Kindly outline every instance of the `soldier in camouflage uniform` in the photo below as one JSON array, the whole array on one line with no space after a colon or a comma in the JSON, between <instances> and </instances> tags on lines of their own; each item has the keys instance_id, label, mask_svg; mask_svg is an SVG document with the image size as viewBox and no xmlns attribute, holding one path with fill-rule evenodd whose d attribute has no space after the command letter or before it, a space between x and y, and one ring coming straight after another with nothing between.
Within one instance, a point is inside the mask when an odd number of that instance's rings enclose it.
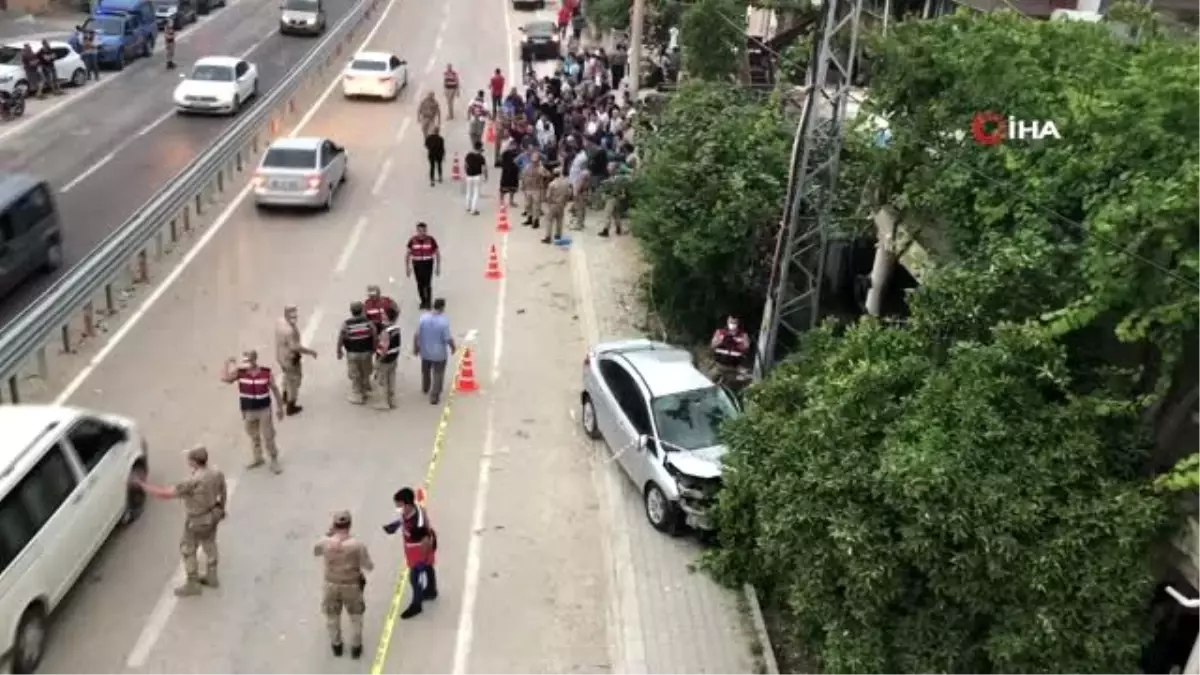
<instances>
[{"instance_id":1,"label":"soldier in camouflage uniform","mask_svg":"<svg viewBox=\"0 0 1200 675\"><path fill-rule=\"evenodd\" d=\"M365 574L373 570L374 566L365 544L351 536L351 514L347 510L334 514L333 523L326 536L314 546L314 555L324 559L324 584L321 607L326 620L333 654L340 657L343 653L344 645L342 632L341 615L343 609L349 615L350 633L349 637L351 658L360 659L363 648L363 615L365 611L364 593L366 582Z\"/></svg>"},{"instance_id":2,"label":"soldier in camouflage uniform","mask_svg":"<svg viewBox=\"0 0 1200 675\"><path fill-rule=\"evenodd\" d=\"M539 228L542 214L542 205L545 197L545 193L550 174L542 164L540 154L536 151L532 151L529 163L522 172L521 179L521 186L524 194L526 219L523 224L535 228Z\"/></svg>"},{"instance_id":3,"label":"soldier in camouflage uniform","mask_svg":"<svg viewBox=\"0 0 1200 675\"><path fill-rule=\"evenodd\" d=\"M610 227L615 229L617 236L623 234L623 227L629 205L632 177L627 167L611 162L608 167L610 178L601 185L601 192L605 198L605 226L598 234L603 237L608 237L610 233Z\"/></svg>"},{"instance_id":4,"label":"soldier in camouflage uniform","mask_svg":"<svg viewBox=\"0 0 1200 675\"><path fill-rule=\"evenodd\" d=\"M219 524L225 518L228 496L225 476L220 470L209 466L207 449L198 445L185 453L192 472L190 476L170 487L153 485L141 480L135 481L148 495L161 499L180 499L184 502L186 517L180 548L186 574L184 585L175 588L175 595L182 597L200 595L203 586L219 587L217 572L219 557L216 539ZM198 549L204 550L207 566L206 573L202 578L199 574Z\"/></svg>"},{"instance_id":5,"label":"soldier in camouflage uniform","mask_svg":"<svg viewBox=\"0 0 1200 675\"><path fill-rule=\"evenodd\" d=\"M547 234L541 241L548 244L562 236L566 206L572 197L572 188L568 177L560 171L550 183L546 192L546 209L549 222Z\"/></svg>"}]
</instances>

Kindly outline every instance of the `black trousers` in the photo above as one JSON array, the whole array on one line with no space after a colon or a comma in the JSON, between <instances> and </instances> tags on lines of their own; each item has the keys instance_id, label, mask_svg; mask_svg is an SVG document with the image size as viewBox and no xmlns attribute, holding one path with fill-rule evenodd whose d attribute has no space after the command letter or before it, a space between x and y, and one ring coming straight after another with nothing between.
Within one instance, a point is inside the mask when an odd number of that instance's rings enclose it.
<instances>
[{"instance_id":1,"label":"black trousers","mask_svg":"<svg viewBox=\"0 0 1200 675\"><path fill-rule=\"evenodd\" d=\"M414 260L412 263L413 272L416 280L421 310L431 309L432 297L431 283L434 269L434 260Z\"/></svg>"},{"instance_id":2,"label":"black trousers","mask_svg":"<svg viewBox=\"0 0 1200 675\"><path fill-rule=\"evenodd\" d=\"M444 158L442 157L436 158L428 157L429 167L429 177L431 183L442 180L443 172L442 173Z\"/></svg>"}]
</instances>

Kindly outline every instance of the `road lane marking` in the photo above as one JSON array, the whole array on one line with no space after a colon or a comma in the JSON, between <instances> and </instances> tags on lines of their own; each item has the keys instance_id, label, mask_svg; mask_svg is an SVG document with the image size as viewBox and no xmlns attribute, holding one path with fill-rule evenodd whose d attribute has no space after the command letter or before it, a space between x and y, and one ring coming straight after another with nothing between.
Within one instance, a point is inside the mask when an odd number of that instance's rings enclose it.
<instances>
[{"instance_id":1,"label":"road lane marking","mask_svg":"<svg viewBox=\"0 0 1200 675\"><path fill-rule=\"evenodd\" d=\"M463 367L464 361L462 356L472 345L464 340L464 348L461 352L453 373L435 434L430 458L422 485L424 496L423 506L427 501L444 447L446 434L453 404L456 398L456 385ZM385 667L398 616L408 582L409 572L406 564L401 564L394 585L391 599L370 671L371 675L381 675Z\"/></svg>"},{"instance_id":2,"label":"road lane marking","mask_svg":"<svg viewBox=\"0 0 1200 675\"><path fill-rule=\"evenodd\" d=\"M439 30L439 33L435 41L434 52L435 56L441 50L444 40L444 36L440 33L445 29L446 23L444 19Z\"/></svg>"},{"instance_id":3,"label":"road lane marking","mask_svg":"<svg viewBox=\"0 0 1200 675\"><path fill-rule=\"evenodd\" d=\"M59 193L66 193L90 176L113 160L119 152L129 145L131 141L127 140L118 145L116 148L91 165L75 178L60 188Z\"/></svg>"},{"instance_id":4,"label":"road lane marking","mask_svg":"<svg viewBox=\"0 0 1200 675\"><path fill-rule=\"evenodd\" d=\"M486 424L485 441L479 464L479 471L466 559L462 599L456 633L452 673L459 675L467 672L473 638L474 617L479 588L482 557L483 536L493 454L494 432L494 398L489 405Z\"/></svg>"},{"instance_id":5,"label":"road lane marking","mask_svg":"<svg viewBox=\"0 0 1200 675\"><path fill-rule=\"evenodd\" d=\"M435 65L436 54L431 54L425 66L424 71L425 74L429 74L433 69Z\"/></svg>"},{"instance_id":6,"label":"road lane marking","mask_svg":"<svg viewBox=\"0 0 1200 675\"><path fill-rule=\"evenodd\" d=\"M406 116L402 121L399 129L395 137L395 141L398 143L402 141L408 129L411 122L411 116ZM419 101L419 94L418 99Z\"/></svg>"},{"instance_id":7,"label":"road lane marking","mask_svg":"<svg viewBox=\"0 0 1200 675\"><path fill-rule=\"evenodd\" d=\"M371 195L378 196L381 192L392 167L393 160L390 157L385 160L373 185L371 191ZM402 132L405 126L403 122L401 128ZM405 118L405 123L409 118Z\"/></svg>"},{"instance_id":8,"label":"road lane marking","mask_svg":"<svg viewBox=\"0 0 1200 675\"><path fill-rule=\"evenodd\" d=\"M360 240L368 221L366 216L360 216L354 225L335 267L335 274L339 275L344 273L348 267L351 258Z\"/></svg>"},{"instance_id":9,"label":"road lane marking","mask_svg":"<svg viewBox=\"0 0 1200 675\"><path fill-rule=\"evenodd\" d=\"M323 309L318 306L314 310L307 322L301 334L301 344L306 347L310 348L323 317Z\"/></svg>"},{"instance_id":10,"label":"road lane marking","mask_svg":"<svg viewBox=\"0 0 1200 675\"><path fill-rule=\"evenodd\" d=\"M178 601L173 589L183 583L186 573L181 562L172 576L168 581L127 658L127 668L140 668L145 665L152 650L166 627ZM227 479L227 508L231 502L239 482L237 477Z\"/></svg>"},{"instance_id":11,"label":"road lane marking","mask_svg":"<svg viewBox=\"0 0 1200 675\"><path fill-rule=\"evenodd\" d=\"M505 308L506 304L508 279L509 275L505 274L500 280L497 296L496 311L494 320L493 353L491 376L491 381L493 385L499 380L504 341L504 321L506 312ZM500 238L500 253L501 269L508 270L508 246L509 240L508 233L501 233Z\"/></svg>"}]
</instances>

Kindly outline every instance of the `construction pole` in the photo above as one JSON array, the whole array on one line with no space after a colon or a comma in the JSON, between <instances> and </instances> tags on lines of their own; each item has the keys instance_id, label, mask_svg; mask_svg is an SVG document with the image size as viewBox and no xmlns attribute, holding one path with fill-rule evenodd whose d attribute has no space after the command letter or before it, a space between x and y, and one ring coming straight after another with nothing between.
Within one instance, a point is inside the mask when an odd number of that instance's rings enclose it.
<instances>
[{"instance_id":1,"label":"construction pole","mask_svg":"<svg viewBox=\"0 0 1200 675\"><path fill-rule=\"evenodd\" d=\"M628 76L629 80L629 92L631 100L637 102L640 85L643 47L643 37L645 10L645 0L632 0L632 6L630 24L630 46Z\"/></svg>"}]
</instances>

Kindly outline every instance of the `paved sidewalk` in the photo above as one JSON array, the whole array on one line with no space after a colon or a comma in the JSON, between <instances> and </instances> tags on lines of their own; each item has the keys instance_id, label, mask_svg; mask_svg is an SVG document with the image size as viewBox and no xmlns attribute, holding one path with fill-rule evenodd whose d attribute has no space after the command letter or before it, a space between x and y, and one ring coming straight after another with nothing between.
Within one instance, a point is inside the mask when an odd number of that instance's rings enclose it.
<instances>
[{"instance_id":1,"label":"paved sidewalk","mask_svg":"<svg viewBox=\"0 0 1200 675\"><path fill-rule=\"evenodd\" d=\"M615 628L621 647L622 662L616 672L665 673L760 673L751 623L742 610L739 594L719 586L697 566L701 548L692 536L673 538L655 531L646 520L639 493L610 462L597 462L597 468L612 497L613 520L611 530L617 600ZM656 330L646 327L648 315L639 300L638 283L643 268L635 240L629 235L604 239L595 235L599 228L598 213L585 232L572 232L571 259L581 319L588 341L651 335ZM597 447L599 457L607 451Z\"/></svg>"},{"instance_id":2,"label":"paved sidewalk","mask_svg":"<svg viewBox=\"0 0 1200 675\"><path fill-rule=\"evenodd\" d=\"M11 43L34 42L44 39L64 39L72 33L75 27L84 21L86 16L83 12L75 13L61 12L43 15L33 15L14 12L0 11L0 43Z\"/></svg>"}]
</instances>

